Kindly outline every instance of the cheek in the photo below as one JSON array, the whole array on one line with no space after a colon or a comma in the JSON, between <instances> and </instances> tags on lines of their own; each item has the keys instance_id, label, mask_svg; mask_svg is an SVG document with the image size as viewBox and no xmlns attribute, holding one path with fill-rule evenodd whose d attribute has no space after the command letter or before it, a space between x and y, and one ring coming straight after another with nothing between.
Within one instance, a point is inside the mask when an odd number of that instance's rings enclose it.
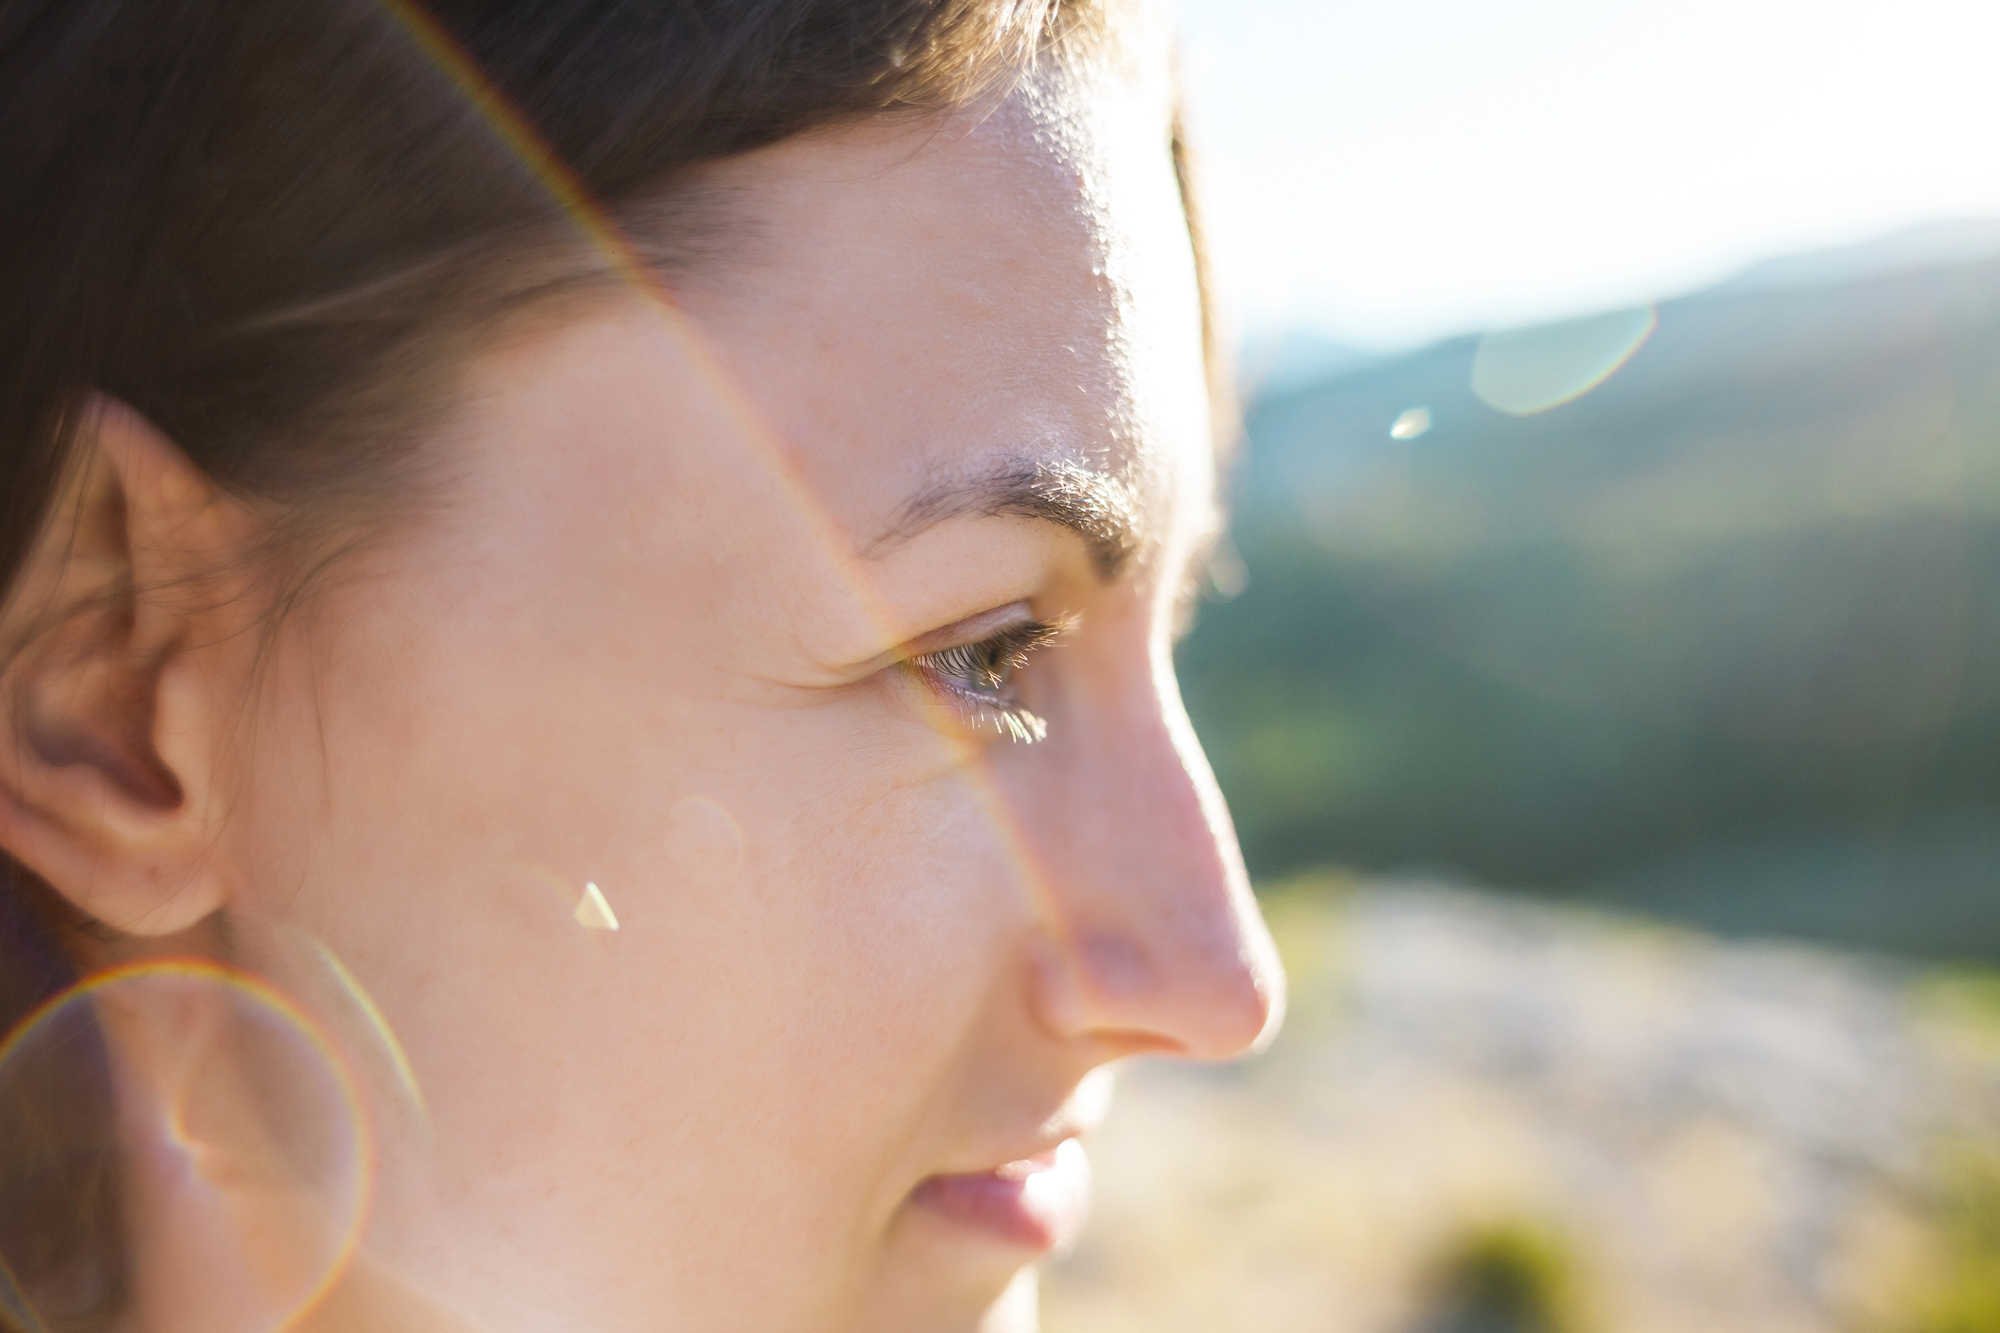
<instances>
[{"instance_id":1,"label":"cheek","mask_svg":"<svg viewBox=\"0 0 2000 1333\"><path fill-rule=\"evenodd\" d=\"M823 1049L842 1054L828 1065L809 1062L828 1078L828 1096L852 1098L856 1090L851 1059L869 1064L866 1099L926 1085L979 1019L978 1009L1008 961L1009 943L1022 912L1018 883L990 814L967 779L955 774L908 788L895 788L844 801L828 796L768 825L768 916L784 919L786 987L780 1006L794 1025L804 1023L833 1032Z\"/></svg>"},{"instance_id":2,"label":"cheek","mask_svg":"<svg viewBox=\"0 0 2000 1333\"><path fill-rule=\"evenodd\" d=\"M1004 843L973 785L956 773L906 785L867 744L871 718L828 711L724 710L564 661L471 696L460 666L403 658L381 690L352 681L315 716L325 744L324 781L271 786L256 825L293 831L260 849L269 881L305 885L286 908L363 978L405 1045L431 1106L430 1174L461 1227L494 1227L567 1249L571 1234L637 1265L666 1237L690 1260L725 1249L830 1254L826 1237L862 1234L927 1167L911 1160L923 1114L982 1015L1022 908ZM572 915L584 880L599 884L620 921L617 933L584 930ZM540 680L571 681L556 708ZM606 1179L607 1144L623 1165Z\"/></svg>"}]
</instances>

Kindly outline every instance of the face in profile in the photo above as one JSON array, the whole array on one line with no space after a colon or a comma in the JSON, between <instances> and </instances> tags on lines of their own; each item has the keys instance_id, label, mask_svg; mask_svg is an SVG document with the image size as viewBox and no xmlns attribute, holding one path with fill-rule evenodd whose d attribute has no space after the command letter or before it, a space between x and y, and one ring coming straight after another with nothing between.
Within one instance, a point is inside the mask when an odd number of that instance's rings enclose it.
<instances>
[{"instance_id":1,"label":"face in profile","mask_svg":"<svg viewBox=\"0 0 2000 1333\"><path fill-rule=\"evenodd\" d=\"M172 894L107 889L98 912L131 928L112 962L197 950L268 980L340 1049L372 1165L365 1225L308 1325L512 1329L999 1330L1033 1325L1031 1265L1075 1236L1089 1201L1085 1141L1108 1107L1111 1066L1133 1054L1226 1058L1251 1049L1275 1024L1282 982L1172 671L1173 642L1219 519L1197 279L1169 144L1171 99L1164 45L1142 36L1095 72L1041 75L980 111L820 130L706 169L728 240L672 287L620 283L524 316L465 366L456 408L432 426L437 498L342 552L271 634L209 634L162 683L166 751L199 829ZM228 1184L229 1115L208 1149L153 1153L134 1188L137 1299L166 1329L282 1202ZM193 505L179 531L234 532L227 498L193 500L169 442L136 416L107 414L102 445L143 506ZM139 1068L169 1068L189 1025L110 1018L107 1039ZM165 1076L132 1084L136 1134L191 1091ZM273 1068L231 1046L229 1085L262 1107ZM189 1211L187 1181L208 1163L225 1206Z\"/></svg>"}]
</instances>

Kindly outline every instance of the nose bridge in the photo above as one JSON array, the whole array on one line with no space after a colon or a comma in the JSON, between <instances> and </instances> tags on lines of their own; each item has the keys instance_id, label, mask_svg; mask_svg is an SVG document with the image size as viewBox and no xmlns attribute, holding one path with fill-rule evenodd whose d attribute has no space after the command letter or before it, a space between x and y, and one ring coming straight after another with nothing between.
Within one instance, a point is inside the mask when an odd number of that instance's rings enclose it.
<instances>
[{"instance_id":1,"label":"nose bridge","mask_svg":"<svg viewBox=\"0 0 2000 1333\"><path fill-rule=\"evenodd\" d=\"M1121 706L1097 709L1091 733L1060 767L1065 776L1051 808L1043 810L1058 845L1050 848L1053 941L1059 956L1045 1001L1051 1024L1071 1034L1097 1034L1131 1046L1222 1059L1250 1049L1274 1029L1283 1004L1283 973L1244 876L1226 810L1184 714L1168 666L1152 690L1130 692Z\"/></svg>"}]
</instances>

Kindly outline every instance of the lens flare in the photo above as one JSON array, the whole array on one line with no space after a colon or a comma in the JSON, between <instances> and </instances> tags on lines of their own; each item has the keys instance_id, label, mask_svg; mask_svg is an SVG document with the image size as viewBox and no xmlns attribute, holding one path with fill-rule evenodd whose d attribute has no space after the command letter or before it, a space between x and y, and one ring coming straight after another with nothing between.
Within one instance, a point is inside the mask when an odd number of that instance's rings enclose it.
<instances>
[{"instance_id":1,"label":"lens flare","mask_svg":"<svg viewBox=\"0 0 2000 1333\"><path fill-rule=\"evenodd\" d=\"M547 196L631 293L649 304L702 375L714 402L733 424L737 438L786 503L812 552L825 562L860 613L884 631L898 624L868 579L861 547L814 491L792 446L761 415L752 396L712 351L618 218L604 205L458 39L417 0L376 0L377 4L492 133L495 142L538 181ZM981 766L981 749L941 733L939 742L948 747L1032 901L1038 919L1065 951L1074 950L1077 931L1049 873L1013 808ZM537 868L532 873L560 886L554 876ZM567 910L574 911L575 891L568 889ZM738 867L741 863L742 831L737 829Z\"/></svg>"},{"instance_id":2,"label":"lens flare","mask_svg":"<svg viewBox=\"0 0 2000 1333\"><path fill-rule=\"evenodd\" d=\"M420 1125L428 1127L428 1107L412 1063L393 1027L373 997L328 945L304 932L294 930L293 934L322 966L343 1000L351 1009L366 1037L363 1048L372 1047L393 1072L397 1089Z\"/></svg>"},{"instance_id":3,"label":"lens flare","mask_svg":"<svg viewBox=\"0 0 2000 1333\"><path fill-rule=\"evenodd\" d=\"M708 796L692 795L679 800L670 808L667 831L676 872L718 885L734 883L743 873L747 844L741 825L725 806Z\"/></svg>"},{"instance_id":4,"label":"lens flare","mask_svg":"<svg viewBox=\"0 0 2000 1333\"><path fill-rule=\"evenodd\" d=\"M1429 407L1418 406L1408 409L1400 413L1391 425L1389 432L1391 438L1399 441L1419 438L1430 430L1433 423Z\"/></svg>"},{"instance_id":5,"label":"lens flare","mask_svg":"<svg viewBox=\"0 0 2000 1333\"><path fill-rule=\"evenodd\" d=\"M1658 327L1657 307L1650 305L1534 328L1494 331L1484 336L1476 349L1471 370L1471 390L1484 404L1515 417L1532 415L1577 399L1602 383L1628 362Z\"/></svg>"},{"instance_id":6,"label":"lens flare","mask_svg":"<svg viewBox=\"0 0 2000 1333\"><path fill-rule=\"evenodd\" d=\"M574 912L575 919L583 929L615 932L620 929L618 919L600 888L593 882L586 882Z\"/></svg>"},{"instance_id":7,"label":"lens flare","mask_svg":"<svg viewBox=\"0 0 2000 1333\"><path fill-rule=\"evenodd\" d=\"M143 1308L172 1311L175 1325L227 1333L273 1333L293 1326L321 1302L353 1258L367 1210L373 1163L369 1130L344 1056L300 1007L258 978L203 959L152 960L94 975L38 1008L0 1043L0 1104L32 1104L36 1091L64 1078L79 1059L107 1059L117 1114L84 1136L115 1135L116 1142L61 1142L63 1153L114 1163L125 1212L147 1217L146 1242L132 1253L131 1295ZM64 1312L43 1308L33 1318L53 1324Z\"/></svg>"}]
</instances>

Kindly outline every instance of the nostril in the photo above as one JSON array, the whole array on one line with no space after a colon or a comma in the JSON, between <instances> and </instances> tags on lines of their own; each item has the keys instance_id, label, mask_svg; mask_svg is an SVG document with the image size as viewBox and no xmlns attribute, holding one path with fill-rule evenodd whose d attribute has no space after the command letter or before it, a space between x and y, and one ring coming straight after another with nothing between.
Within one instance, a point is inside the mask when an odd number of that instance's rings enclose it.
<instances>
[{"instance_id":1,"label":"nostril","mask_svg":"<svg viewBox=\"0 0 2000 1333\"><path fill-rule=\"evenodd\" d=\"M1282 1020L1285 1003L1284 973L1260 929L1249 939L1179 940L1180 947L1165 950L1135 933L1112 929L1080 931L1068 941L1073 978L1074 1026L1102 1036L1115 1033L1119 1042L1133 1049L1211 1059L1229 1058L1268 1045Z\"/></svg>"}]
</instances>

